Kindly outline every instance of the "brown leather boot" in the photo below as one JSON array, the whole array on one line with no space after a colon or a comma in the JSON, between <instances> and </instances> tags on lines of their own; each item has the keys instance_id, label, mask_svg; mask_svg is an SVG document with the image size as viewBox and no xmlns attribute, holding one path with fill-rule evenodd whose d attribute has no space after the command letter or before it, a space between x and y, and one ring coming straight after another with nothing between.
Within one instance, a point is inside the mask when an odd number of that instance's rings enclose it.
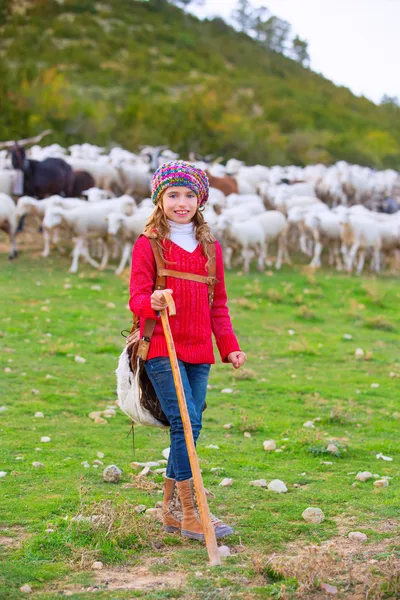
<instances>
[{"instance_id":1,"label":"brown leather boot","mask_svg":"<svg viewBox=\"0 0 400 600\"><path fill-rule=\"evenodd\" d=\"M176 486L176 481L173 479L165 477L164 486L163 513L163 520L164 530L169 533L181 531L182 511L180 505L179 498Z\"/></svg>"},{"instance_id":2,"label":"brown leather boot","mask_svg":"<svg viewBox=\"0 0 400 600\"><path fill-rule=\"evenodd\" d=\"M182 506L183 518L181 525L181 532L183 536L199 540L205 539L199 513L196 496L194 488L193 478L180 482L176 482ZM224 537L233 533L232 528L226 525L211 513L211 521L214 527L216 538Z\"/></svg>"}]
</instances>

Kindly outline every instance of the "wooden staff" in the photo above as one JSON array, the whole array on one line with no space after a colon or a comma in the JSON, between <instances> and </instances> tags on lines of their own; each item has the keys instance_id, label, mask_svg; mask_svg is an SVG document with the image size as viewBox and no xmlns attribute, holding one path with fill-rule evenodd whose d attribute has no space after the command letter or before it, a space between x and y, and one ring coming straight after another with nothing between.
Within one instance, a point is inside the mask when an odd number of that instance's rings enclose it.
<instances>
[{"instance_id":1,"label":"wooden staff","mask_svg":"<svg viewBox=\"0 0 400 600\"><path fill-rule=\"evenodd\" d=\"M198 459L194 442L191 423L188 411L174 343L169 323L167 308L160 311L163 329L166 340L178 401L184 432L185 439L193 478L196 495L210 563L211 566L217 566L221 564L214 528L212 523L203 483ZM174 316L176 312L175 304L171 295L169 292L163 291L163 295L167 303L170 316Z\"/></svg>"}]
</instances>

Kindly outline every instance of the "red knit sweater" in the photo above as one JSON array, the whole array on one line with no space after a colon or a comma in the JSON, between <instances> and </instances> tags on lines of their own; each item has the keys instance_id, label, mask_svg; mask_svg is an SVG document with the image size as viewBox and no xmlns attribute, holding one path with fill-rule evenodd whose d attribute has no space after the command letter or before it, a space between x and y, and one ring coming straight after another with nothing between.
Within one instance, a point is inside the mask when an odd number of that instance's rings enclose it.
<instances>
[{"instance_id":1,"label":"red knit sweater","mask_svg":"<svg viewBox=\"0 0 400 600\"><path fill-rule=\"evenodd\" d=\"M173 290L173 296L176 306L176 316L170 318L170 325L178 358L189 363L207 363L211 364L215 362L212 340L213 333L223 362L228 362L227 357L231 352L241 350L234 334L228 310L221 247L216 241L216 274L217 282L214 291L214 302L210 311L208 300L208 288L206 284L170 277L166 277L166 287ZM130 308L140 318L141 336L143 332L145 318L158 319L150 344L148 359L169 355L160 319L151 307L150 298L153 291L156 277L156 266L150 242L143 236L138 239L133 248L130 284ZM191 253L167 239L163 244L166 268L201 275L207 275L206 264L207 260L200 245Z\"/></svg>"}]
</instances>

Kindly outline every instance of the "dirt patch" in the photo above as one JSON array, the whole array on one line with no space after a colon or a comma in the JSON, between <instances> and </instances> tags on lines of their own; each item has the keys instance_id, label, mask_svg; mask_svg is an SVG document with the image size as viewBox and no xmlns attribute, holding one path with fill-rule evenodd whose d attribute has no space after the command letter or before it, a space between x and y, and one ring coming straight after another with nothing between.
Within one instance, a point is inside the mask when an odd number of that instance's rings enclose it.
<instances>
[{"instance_id":1,"label":"dirt patch","mask_svg":"<svg viewBox=\"0 0 400 600\"><path fill-rule=\"evenodd\" d=\"M265 581L294 580L298 581L298 588L290 590L283 581L281 599L297 598L321 600L331 596L321 588L321 584L328 584L337 587L336 598L350 600L378 600L390 597L400 598L400 534L382 540L362 542L350 540L347 536L350 531L369 530L374 529L378 532L390 531L393 535L400 528L400 523L396 521L378 523L372 526L368 524L362 526L352 517L341 516L337 519L339 535L318 545L303 546L300 541L288 545L285 553L262 557L254 555L253 560L255 571L261 575Z\"/></svg>"},{"instance_id":2,"label":"dirt patch","mask_svg":"<svg viewBox=\"0 0 400 600\"><path fill-rule=\"evenodd\" d=\"M96 577L97 585L105 586L111 590L127 589L136 590L149 590L160 589L168 587L178 588L182 586L186 578L185 574L176 572L165 573L161 574L151 574L146 567L141 567L127 572L123 572L115 570L107 570L99 572Z\"/></svg>"},{"instance_id":3,"label":"dirt patch","mask_svg":"<svg viewBox=\"0 0 400 600\"><path fill-rule=\"evenodd\" d=\"M16 549L20 548L22 544L29 536L29 535L23 528L18 526L12 527L0 527L0 547L4 549Z\"/></svg>"},{"instance_id":4,"label":"dirt patch","mask_svg":"<svg viewBox=\"0 0 400 600\"><path fill-rule=\"evenodd\" d=\"M186 574L175 571L170 571L159 574L154 574L150 570L154 562L159 563L161 559L148 559L143 566L135 567L123 566L103 569L93 573L93 583L89 586L83 586L79 584L58 583L56 587L54 586L46 590L46 593L53 592L51 593L65 594L65 592L76 594L83 593L90 591L101 591L108 590L113 591L124 590L149 591L171 589L179 589L185 584L186 578Z\"/></svg>"}]
</instances>

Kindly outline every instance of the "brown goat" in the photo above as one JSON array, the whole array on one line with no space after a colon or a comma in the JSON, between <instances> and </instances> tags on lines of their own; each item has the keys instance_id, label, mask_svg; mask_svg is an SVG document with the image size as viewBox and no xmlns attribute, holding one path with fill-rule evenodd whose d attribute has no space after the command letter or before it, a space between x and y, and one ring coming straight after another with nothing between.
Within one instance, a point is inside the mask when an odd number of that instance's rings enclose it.
<instances>
[{"instance_id":1,"label":"brown goat","mask_svg":"<svg viewBox=\"0 0 400 600\"><path fill-rule=\"evenodd\" d=\"M238 194L238 185L236 180L233 176L216 177L212 175L207 171L205 171L207 176L209 180L210 186L218 189L223 192L226 196L233 193Z\"/></svg>"}]
</instances>

